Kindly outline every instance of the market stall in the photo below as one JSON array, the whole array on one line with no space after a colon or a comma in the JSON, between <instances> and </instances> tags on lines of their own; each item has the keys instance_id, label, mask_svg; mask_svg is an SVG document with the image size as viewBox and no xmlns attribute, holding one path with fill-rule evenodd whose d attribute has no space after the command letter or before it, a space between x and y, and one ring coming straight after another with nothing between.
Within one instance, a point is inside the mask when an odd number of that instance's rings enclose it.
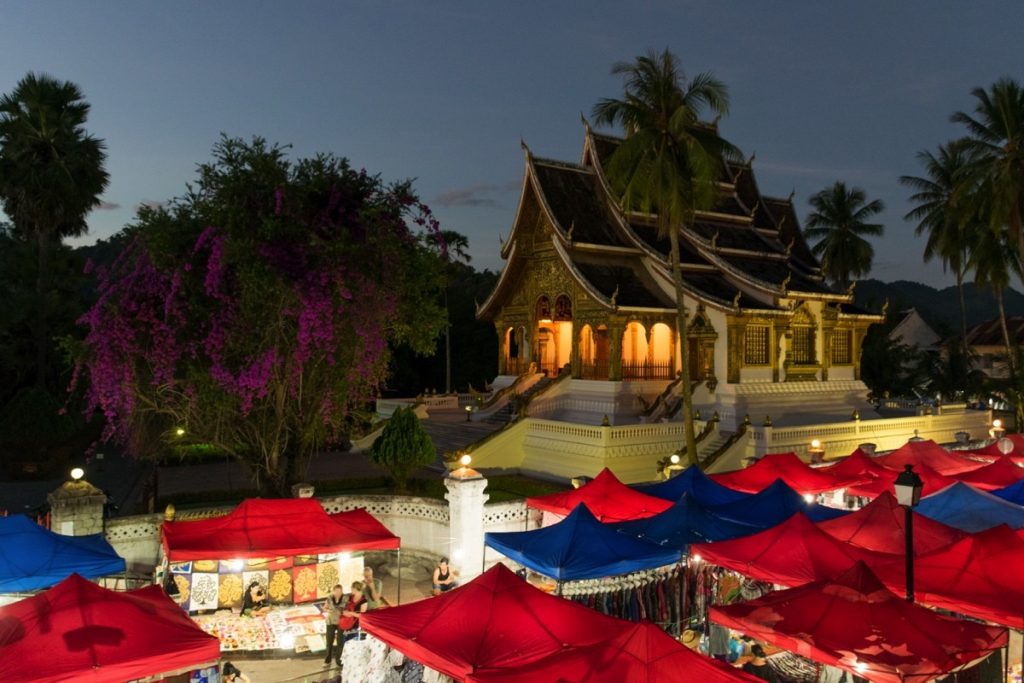
<instances>
[{"instance_id":1,"label":"market stall","mask_svg":"<svg viewBox=\"0 0 1024 683\"><path fill-rule=\"evenodd\" d=\"M872 499L884 493L895 494L894 484L899 472L884 467L885 473L868 481L851 486L845 490L846 495L862 498ZM924 496L935 493L957 483L957 479L940 473L926 464L919 464L914 466L914 472L922 479Z\"/></svg>"},{"instance_id":2,"label":"market stall","mask_svg":"<svg viewBox=\"0 0 1024 683\"><path fill-rule=\"evenodd\" d=\"M367 614L362 619L362 628L372 636L429 668L461 681L478 670L515 670L529 663L566 649L590 645L604 641L629 627L629 623L599 614L587 608L539 590L499 563L472 581L438 597Z\"/></svg>"},{"instance_id":3,"label":"market stall","mask_svg":"<svg viewBox=\"0 0 1024 683\"><path fill-rule=\"evenodd\" d=\"M119 556L101 534L85 536L67 536L56 533L39 525L26 516L20 514L0 518L0 594L29 592L53 586L74 573L91 579L124 572L126 568L125 560Z\"/></svg>"},{"instance_id":4,"label":"market stall","mask_svg":"<svg viewBox=\"0 0 1024 683\"><path fill-rule=\"evenodd\" d=\"M835 576L847 570L859 561L864 561L870 566L890 561L897 556L856 547L838 540L820 529L803 514L796 514L780 524L756 534L732 540L691 545L691 558L701 557L704 562L723 567L755 580L792 587Z\"/></svg>"},{"instance_id":5,"label":"market stall","mask_svg":"<svg viewBox=\"0 0 1024 683\"><path fill-rule=\"evenodd\" d=\"M114 683L199 669L216 663L220 656L219 642L194 624L158 585L124 593L104 589L77 575L72 575L59 584L39 594L0 608L0 679L6 683L43 683L72 680L87 683Z\"/></svg>"},{"instance_id":6,"label":"market stall","mask_svg":"<svg viewBox=\"0 0 1024 683\"><path fill-rule=\"evenodd\" d=\"M491 532L485 534L485 544L512 560L558 582L600 578L670 565L680 562L682 553L679 546L659 545L621 533L611 526L599 522L585 505L581 504L564 519L548 527L522 532Z\"/></svg>"},{"instance_id":7,"label":"market stall","mask_svg":"<svg viewBox=\"0 0 1024 683\"><path fill-rule=\"evenodd\" d=\"M617 523L612 526L620 533L663 546L680 549L684 552L688 552L690 544L694 543L726 540L752 534L762 530L761 524L755 525L747 521L728 519L716 513L713 507L703 505L688 494L684 495L668 509L654 516L639 520Z\"/></svg>"},{"instance_id":8,"label":"market stall","mask_svg":"<svg viewBox=\"0 0 1024 683\"><path fill-rule=\"evenodd\" d=\"M1001 498L974 488L966 484L958 482L937 493L924 497L915 509L920 514L947 525L971 533L979 532L1004 523L1014 529L1024 528L1024 508Z\"/></svg>"},{"instance_id":9,"label":"market stall","mask_svg":"<svg viewBox=\"0 0 1024 683\"><path fill-rule=\"evenodd\" d=\"M742 499L721 505L709 506L709 510L720 518L741 523L761 529L768 529L784 521L798 512L802 513L815 522L850 514L848 510L829 507L808 500L805 496L798 493L781 480L776 480L771 484L757 493L746 496Z\"/></svg>"},{"instance_id":10,"label":"market stall","mask_svg":"<svg viewBox=\"0 0 1024 683\"><path fill-rule=\"evenodd\" d=\"M756 683L760 680L724 663L708 658L690 650L650 622L640 622L603 642L558 653L514 669L478 670L466 678L467 683L521 683L525 681L557 681L561 683L689 683L696 681L703 683Z\"/></svg>"},{"instance_id":11,"label":"market stall","mask_svg":"<svg viewBox=\"0 0 1024 683\"><path fill-rule=\"evenodd\" d=\"M1018 505L1024 505L1024 479L1016 483L997 490L991 491L992 495Z\"/></svg>"},{"instance_id":12,"label":"market stall","mask_svg":"<svg viewBox=\"0 0 1024 683\"><path fill-rule=\"evenodd\" d=\"M887 454L875 458L876 462L890 469L897 471L903 471L905 465L909 464L914 466L916 471L921 465L927 465L943 475L953 475L979 468L986 463L970 458L958 451L950 452L932 440L912 439L899 448Z\"/></svg>"},{"instance_id":13,"label":"market stall","mask_svg":"<svg viewBox=\"0 0 1024 683\"><path fill-rule=\"evenodd\" d=\"M838 459L832 463L818 469L817 471L828 474L838 481L845 482L869 482L875 478L888 475L892 472L872 457L859 448L848 456Z\"/></svg>"},{"instance_id":14,"label":"market stall","mask_svg":"<svg viewBox=\"0 0 1024 683\"><path fill-rule=\"evenodd\" d=\"M840 541L865 549L892 554L904 554L906 548L905 537L906 509L899 505L892 494L883 492L866 506L844 517L817 523L818 528ZM922 554L946 547L963 538L967 534L913 511L913 538L915 554Z\"/></svg>"},{"instance_id":15,"label":"market stall","mask_svg":"<svg viewBox=\"0 0 1024 683\"><path fill-rule=\"evenodd\" d=\"M641 493L674 502L680 500L683 495L688 495L693 500L705 505L723 504L735 501L745 497L747 493L729 488L717 482L704 473L699 467L690 466L677 475L659 483L632 487Z\"/></svg>"},{"instance_id":16,"label":"market stall","mask_svg":"<svg viewBox=\"0 0 1024 683\"><path fill-rule=\"evenodd\" d=\"M796 588L774 592L751 601L710 608L710 619L754 638L878 683L903 683L909 681L929 681L977 662L1007 645L1007 630L944 616L909 602L889 591L864 563L858 563L836 578L818 581Z\"/></svg>"},{"instance_id":17,"label":"market stall","mask_svg":"<svg viewBox=\"0 0 1024 683\"><path fill-rule=\"evenodd\" d=\"M359 552L370 550L399 550L400 540L362 508L329 516L315 499L253 499L244 501L228 515L201 520L164 522L163 546L170 578L180 603L204 629L220 638L224 650L258 650L282 648L316 652L325 649L325 623L317 601L325 599L335 584L342 584L347 590L352 581L362 578L363 563ZM246 590L255 582L267 597L270 613L240 617Z\"/></svg>"},{"instance_id":18,"label":"market stall","mask_svg":"<svg viewBox=\"0 0 1024 683\"><path fill-rule=\"evenodd\" d=\"M712 480L731 489L751 493L755 493L763 490L777 480L781 480L801 495L815 495L843 488L855 482L838 479L826 469L812 468L801 460L794 452L765 455L748 467L734 471L711 475Z\"/></svg>"},{"instance_id":19,"label":"market stall","mask_svg":"<svg viewBox=\"0 0 1024 683\"><path fill-rule=\"evenodd\" d=\"M585 504L592 514L603 523L616 522L652 516L670 507L671 503L664 499L642 493L624 484L606 467L594 479L580 487L569 491L528 498L526 506L563 517L569 515L580 503Z\"/></svg>"},{"instance_id":20,"label":"market stall","mask_svg":"<svg viewBox=\"0 0 1024 683\"><path fill-rule=\"evenodd\" d=\"M992 491L1012 485L1024 479L1024 468L1005 458L1001 458L989 464L974 470L956 475L955 478L978 489Z\"/></svg>"},{"instance_id":21,"label":"market stall","mask_svg":"<svg viewBox=\"0 0 1024 683\"><path fill-rule=\"evenodd\" d=\"M1004 525L970 535L947 547L914 558L914 585L916 599L924 604L1017 629L1024 629L1024 585L1021 581L1021 569L1024 565L1024 541L1019 534ZM901 559L872 566L872 569L891 590L901 594L905 589L905 562Z\"/></svg>"}]
</instances>

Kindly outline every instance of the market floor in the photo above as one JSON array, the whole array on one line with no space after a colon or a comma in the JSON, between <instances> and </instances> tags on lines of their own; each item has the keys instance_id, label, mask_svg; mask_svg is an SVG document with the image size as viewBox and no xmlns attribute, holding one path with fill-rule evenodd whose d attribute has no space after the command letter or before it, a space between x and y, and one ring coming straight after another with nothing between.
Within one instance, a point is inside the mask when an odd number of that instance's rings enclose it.
<instances>
[{"instance_id":1,"label":"market floor","mask_svg":"<svg viewBox=\"0 0 1024 683\"><path fill-rule=\"evenodd\" d=\"M248 676L252 683L318 683L338 675L339 671L336 667L326 668L323 662L323 655L298 657L264 658L247 658L243 655L234 658L229 651L222 654L223 661L230 661ZM402 605L429 597L430 585L429 576L425 579L402 578ZM397 581L392 577L382 577L384 594L393 599L397 595Z\"/></svg>"}]
</instances>

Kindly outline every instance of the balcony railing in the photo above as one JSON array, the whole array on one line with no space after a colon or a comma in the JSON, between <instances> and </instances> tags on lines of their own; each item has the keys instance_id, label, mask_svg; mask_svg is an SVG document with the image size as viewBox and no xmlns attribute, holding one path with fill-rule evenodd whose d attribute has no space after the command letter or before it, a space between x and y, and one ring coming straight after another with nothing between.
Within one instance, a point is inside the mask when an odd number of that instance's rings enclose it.
<instances>
[{"instance_id":1,"label":"balcony railing","mask_svg":"<svg viewBox=\"0 0 1024 683\"><path fill-rule=\"evenodd\" d=\"M622 380L672 379L672 368L670 363L657 363L644 361L636 363L628 362L623 362L622 367Z\"/></svg>"},{"instance_id":2,"label":"balcony railing","mask_svg":"<svg viewBox=\"0 0 1024 683\"><path fill-rule=\"evenodd\" d=\"M585 362L581 364L580 375L581 379L600 380L607 380L609 375L609 367L607 362L604 361L600 362Z\"/></svg>"}]
</instances>

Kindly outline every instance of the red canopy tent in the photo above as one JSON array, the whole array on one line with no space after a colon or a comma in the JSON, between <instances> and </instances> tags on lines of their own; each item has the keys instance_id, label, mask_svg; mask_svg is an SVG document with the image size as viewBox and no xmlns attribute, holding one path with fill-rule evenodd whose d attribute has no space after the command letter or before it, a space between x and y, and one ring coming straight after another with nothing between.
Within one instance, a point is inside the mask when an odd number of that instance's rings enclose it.
<instances>
[{"instance_id":1,"label":"red canopy tent","mask_svg":"<svg viewBox=\"0 0 1024 683\"><path fill-rule=\"evenodd\" d=\"M1024 469L1015 464L1008 458L1000 458L987 465L971 471L955 475L958 480L982 490L991 491L1009 486L1024 478Z\"/></svg>"},{"instance_id":2,"label":"red canopy tent","mask_svg":"<svg viewBox=\"0 0 1024 683\"><path fill-rule=\"evenodd\" d=\"M971 535L952 545L915 558L914 565L915 596L919 601L929 605L1018 629L1024 629L1024 585L1021 581L1020 570L1024 565L1024 541L1018 533L1004 525ZM872 566L876 574L894 591L903 591L905 586L905 563L901 560Z\"/></svg>"},{"instance_id":3,"label":"red canopy tent","mask_svg":"<svg viewBox=\"0 0 1024 683\"><path fill-rule=\"evenodd\" d=\"M847 495L874 498L884 493L894 494L894 482L900 472L885 468L884 474L867 482L850 486L846 491ZM923 495L930 495L955 484L958 480L952 477L941 474L927 464L919 464L914 466L914 471L921 477L923 484Z\"/></svg>"},{"instance_id":4,"label":"red canopy tent","mask_svg":"<svg viewBox=\"0 0 1024 683\"><path fill-rule=\"evenodd\" d=\"M981 448L964 451L957 451L973 458L984 460L988 462L993 462L1000 459L1007 459L1014 463L1019 464L1024 463L1024 434L1008 434L1001 438L1007 439L1013 446L1009 453L1005 454L1000 450L998 441L990 444Z\"/></svg>"},{"instance_id":5,"label":"red canopy tent","mask_svg":"<svg viewBox=\"0 0 1024 683\"><path fill-rule=\"evenodd\" d=\"M651 622L641 622L630 626L610 639L596 644L563 651L515 669L479 670L466 678L467 683L521 683L525 681L556 681L560 683L688 683L696 681L703 683L756 683L760 680L736 668L701 655L686 648Z\"/></svg>"},{"instance_id":6,"label":"red canopy tent","mask_svg":"<svg viewBox=\"0 0 1024 683\"><path fill-rule=\"evenodd\" d=\"M742 492L755 493L764 489L777 479L781 479L800 494L817 494L845 487L847 482L839 481L824 468L816 469L804 463L795 453L790 453L767 454L748 467L730 472L710 475L718 483Z\"/></svg>"},{"instance_id":7,"label":"red canopy tent","mask_svg":"<svg viewBox=\"0 0 1024 683\"><path fill-rule=\"evenodd\" d=\"M106 590L74 574L44 592L0 608L0 679L6 683L43 683L72 680L88 683L114 683L209 666L220 658L220 642L192 622L158 585L124 593Z\"/></svg>"},{"instance_id":8,"label":"red canopy tent","mask_svg":"<svg viewBox=\"0 0 1024 683\"><path fill-rule=\"evenodd\" d=\"M977 469L985 464L948 450L931 440L912 440L888 454L876 457L876 462L888 468L902 472L906 464L914 465L915 470L921 465L927 465L943 475L950 475Z\"/></svg>"},{"instance_id":9,"label":"red canopy tent","mask_svg":"<svg viewBox=\"0 0 1024 683\"><path fill-rule=\"evenodd\" d=\"M817 527L840 541L869 550L902 555L905 551L905 509L899 505L893 495L885 491L862 509L845 516L816 523ZM915 554L922 554L946 547L964 537L966 533L914 512L913 537Z\"/></svg>"},{"instance_id":10,"label":"red canopy tent","mask_svg":"<svg viewBox=\"0 0 1024 683\"><path fill-rule=\"evenodd\" d=\"M967 665L1006 645L1008 636L1006 629L992 627L940 615L924 607L911 603L887 590L879 579L861 562L833 580L822 580L797 588L774 592L752 601L710 609L711 620L815 661L833 665L877 683L901 683L905 681L927 681Z\"/></svg>"},{"instance_id":11,"label":"red canopy tent","mask_svg":"<svg viewBox=\"0 0 1024 683\"><path fill-rule=\"evenodd\" d=\"M845 482L845 485L852 485L857 483L866 482L881 476L888 476L890 470L876 461L873 457L858 448L852 454L818 470L831 476L839 482Z\"/></svg>"},{"instance_id":12,"label":"red canopy tent","mask_svg":"<svg viewBox=\"0 0 1024 683\"><path fill-rule=\"evenodd\" d=\"M461 681L478 670L517 670L525 665L568 648L591 645L604 641L630 627L631 623L601 614L584 606L546 593L532 586L499 563L471 582L437 597L389 609L373 611L363 616L360 621L364 630L393 648L432 669Z\"/></svg>"},{"instance_id":13,"label":"red canopy tent","mask_svg":"<svg viewBox=\"0 0 1024 683\"><path fill-rule=\"evenodd\" d=\"M168 559L173 562L201 560L256 558L332 553L346 551L399 549L401 540L363 509L328 515L316 499L251 499L244 501L228 515L203 520L164 522L162 530L163 546Z\"/></svg>"},{"instance_id":14,"label":"red canopy tent","mask_svg":"<svg viewBox=\"0 0 1024 683\"><path fill-rule=\"evenodd\" d=\"M572 512L578 504L583 503L598 520L607 523L647 518L670 508L673 502L642 493L622 483L609 469L605 468L591 481L577 489L527 499L527 506L565 516Z\"/></svg>"},{"instance_id":15,"label":"red canopy tent","mask_svg":"<svg viewBox=\"0 0 1024 683\"><path fill-rule=\"evenodd\" d=\"M842 542L821 530L802 513L797 513L781 524L756 534L726 541L691 545L691 557L698 556L710 563L730 569L757 580L788 586L798 586L818 580L836 576L862 560L872 565L894 559L894 555L863 549Z\"/></svg>"}]
</instances>

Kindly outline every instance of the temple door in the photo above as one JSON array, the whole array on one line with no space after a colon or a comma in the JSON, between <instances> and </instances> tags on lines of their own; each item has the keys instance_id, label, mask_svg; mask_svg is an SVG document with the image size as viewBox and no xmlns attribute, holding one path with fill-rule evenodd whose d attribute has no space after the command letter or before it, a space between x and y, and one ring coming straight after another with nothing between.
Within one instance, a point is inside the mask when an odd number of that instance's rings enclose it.
<instances>
[{"instance_id":1,"label":"temple door","mask_svg":"<svg viewBox=\"0 0 1024 683\"><path fill-rule=\"evenodd\" d=\"M593 333L594 347L594 358L595 370L599 373L603 373L606 378L609 365L609 339L607 329L595 329Z\"/></svg>"}]
</instances>

